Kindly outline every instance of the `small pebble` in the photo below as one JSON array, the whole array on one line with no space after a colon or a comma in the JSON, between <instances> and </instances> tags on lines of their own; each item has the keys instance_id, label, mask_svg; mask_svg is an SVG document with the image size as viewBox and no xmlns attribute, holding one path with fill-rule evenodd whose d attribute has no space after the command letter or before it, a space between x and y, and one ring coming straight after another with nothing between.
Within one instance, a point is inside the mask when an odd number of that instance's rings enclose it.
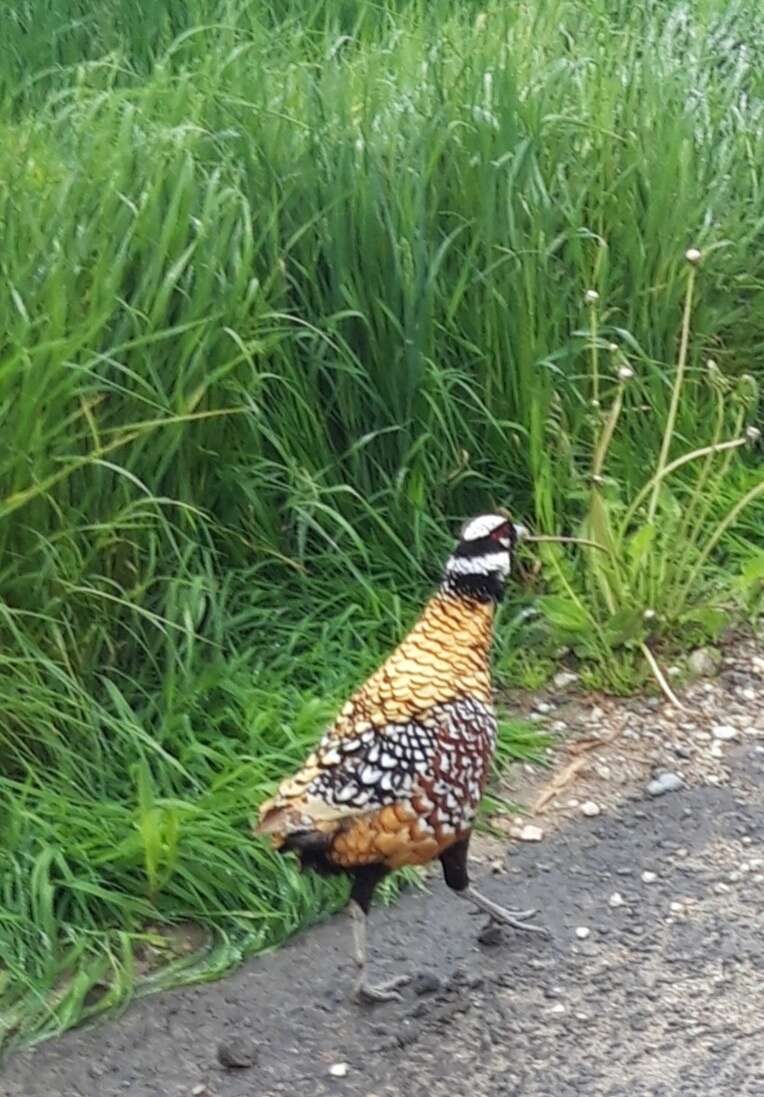
<instances>
[{"instance_id":1,"label":"small pebble","mask_svg":"<svg viewBox=\"0 0 764 1097\"><path fill-rule=\"evenodd\" d=\"M561 1003L557 1003L545 1011L549 1014L557 1015L565 1013L566 1009L565 1005Z\"/></svg>"},{"instance_id":2,"label":"small pebble","mask_svg":"<svg viewBox=\"0 0 764 1097\"><path fill-rule=\"evenodd\" d=\"M670 902L670 909L672 913L678 914L684 912L684 906L681 902L675 901Z\"/></svg>"},{"instance_id":3,"label":"small pebble","mask_svg":"<svg viewBox=\"0 0 764 1097\"><path fill-rule=\"evenodd\" d=\"M437 992L442 988L442 981L438 976L430 972L421 972L415 978L413 982L413 989L416 995L419 996Z\"/></svg>"},{"instance_id":4,"label":"small pebble","mask_svg":"<svg viewBox=\"0 0 764 1097\"><path fill-rule=\"evenodd\" d=\"M572 672L562 671L556 674L553 679L553 685L558 689L565 689L578 681L578 675Z\"/></svg>"},{"instance_id":5,"label":"small pebble","mask_svg":"<svg viewBox=\"0 0 764 1097\"><path fill-rule=\"evenodd\" d=\"M503 935L501 926L494 922L489 922L478 935L478 942L484 946L493 947L500 945L503 941Z\"/></svg>"},{"instance_id":6,"label":"small pebble","mask_svg":"<svg viewBox=\"0 0 764 1097\"><path fill-rule=\"evenodd\" d=\"M341 1078L346 1077L349 1071L348 1063L343 1062L337 1062L339 1063L332 1064L329 1069L329 1073L332 1077Z\"/></svg>"},{"instance_id":7,"label":"small pebble","mask_svg":"<svg viewBox=\"0 0 764 1097\"><path fill-rule=\"evenodd\" d=\"M729 893L731 889L729 885L723 882L719 882L715 884L714 889L716 893L721 895Z\"/></svg>"},{"instance_id":8,"label":"small pebble","mask_svg":"<svg viewBox=\"0 0 764 1097\"><path fill-rule=\"evenodd\" d=\"M614 892L610 897L608 901L611 908L617 908L621 907L625 905L625 900L620 892Z\"/></svg>"},{"instance_id":9,"label":"small pebble","mask_svg":"<svg viewBox=\"0 0 764 1097\"><path fill-rule=\"evenodd\" d=\"M200 1083L193 1087L191 1091L191 1097L203 1097L208 1091L206 1084Z\"/></svg>"},{"instance_id":10,"label":"small pebble","mask_svg":"<svg viewBox=\"0 0 764 1097\"><path fill-rule=\"evenodd\" d=\"M684 783L682 779L678 774L671 772L664 772L659 775L648 783L646 787L646 791L649 796L654 797L660 796L666 793L676 791L683 787Z\"/></svg>"},{"instance_id":11,"label":"small pebble","mask_svg":"<svg viewBox=\"0 0 764 1097\"><path fill-rule=\"evenodd\" d=\"M250 1067L257 1061L257 1047L254 1041L244 1036L219 1045L217 1051L217 1057L222 1066L231 1069L238 1069Z\"/></svg>"},{"instance_id":12,"label":"small pebble","mask_svg":"<svg viewBox=\"0 0 764 1097\"><path fill-rule=\"evenodd\" d=\"M641 879L644 883L649 884L655 882L657 879L657 874L652 871L647 870L642 872Z\"/></svg>"},{"instance_id":13,"label":"small pebble","mask_svg":"<svg viewBox=\"0 0 764 1097\"><path fill-rule=\"evenodd\" d=\"M707 647L705 648L700 648L692 652L688 660L688 667L693 675L705 677L711 677L718 674L721 663L721 656L717 649Z\"/></svg>"},{"instance_id":14,"label":"small pebble","mask_svg":"<svg viewBox=\"0 0 764 1097\"><path fill-rule=\"evenodd\" d=\"M712 733L714 738L721 741L728 741L736 738L739 734L738 729L730 725L721 724L713 726Z\"/></svg>"},{"instance_id":15,"label":"small pebble","mask_svg":"<svg viewBox=\"0 0 764 1097\"><path fill-rule=\"evenodd\" d=\"M593 801L589 800L581 804L581 808L580 809L582 814L588 817L594 817L600 814L601 810L598 804Z\"/></svg>"},{"instance_id":16,"label":"small pebble","mask_svg":"<svg viewBox=\"0 0 764 1097\"><path fill-rule=\"evenodd\" d=\"M543 701L537 701L535 705L536 711L541 714L547 714L552 711L553 707L550 703Z\"/></svg>"},{"instance_id":17,"label":"small pebble","mask_svg":"<svg viewBox=\"0 0 764 1097\"><path fill-rule=\"evenodd\" d=\"M531 842L541 841L544 835L543 828L531 824L527 824L521 828L515 828L510 832L512 836L517 838L522 841Z\"/></svg>"},{"instance_id":18,"label":"small pebble","mask_svg":"<svg viewBox=\"0 0 764 1097\"><path fill-rule=\"evenodd\" d=\"M581 926L578 926L575 931L576 937L581 940L585 940L589 937L591 932L589 928Z\"/></svg>"}]
</instances>

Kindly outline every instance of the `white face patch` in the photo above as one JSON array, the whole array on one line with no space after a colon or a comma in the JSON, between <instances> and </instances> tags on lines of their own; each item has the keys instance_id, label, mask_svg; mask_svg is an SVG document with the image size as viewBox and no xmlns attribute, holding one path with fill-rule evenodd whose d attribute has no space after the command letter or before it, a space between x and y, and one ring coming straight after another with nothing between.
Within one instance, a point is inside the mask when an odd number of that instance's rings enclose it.
<instances>
[{"instance_id":1,"label":"white face patch","mask_svg":"<svg viewBox=\"0 0 764 1097\"><path fill-rule=\"evenodd\" d=\"M450 556L446 563L446 574L451 575L482 575L497 574L503 577L509 576L511 568L510 554L508 550L471 557L462 557Z\"/></svg>"},{"instance_id":2,"label":"white face patch","mask_svg":"<svg viewBox=\"0 0 764 1097\"><path fill-rule=\"evenodd\" d=\"M498 515L490 514L485 515L481 515L467 522L462 529L460 537L462 541L471 541L490 536L491 533L500 526L507 524L507 518Z\"/></svg>"}]
</instances>

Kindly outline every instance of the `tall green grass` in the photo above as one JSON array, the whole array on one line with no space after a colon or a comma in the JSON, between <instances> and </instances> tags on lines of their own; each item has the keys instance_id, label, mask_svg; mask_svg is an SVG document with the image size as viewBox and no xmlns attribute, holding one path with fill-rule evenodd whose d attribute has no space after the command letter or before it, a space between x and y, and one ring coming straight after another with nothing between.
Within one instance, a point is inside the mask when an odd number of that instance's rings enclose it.
<instances>
[{"instance_id":1,"label":"tall green grass","mask_svg":"<svg viewBox=\"0 0 764 1097\"><path fill-rule=\"evenodd\" d=\"M275 944L332 899L247 838L247 820L261 796L319 732L338 701L405 628L438 569L459 517L489 505L507 504L539 530L575 534L588 519L588 477L603 421L592 405L592 350L598 348L597 392L606 407L617 387L610 362L627 360L637 373L608 450L608 477L629 500L660 451L672 395L690 244L704 250L672 454L708 443L719 411L703 365L711 354L732 389L744 372L760 377L764 322L764 78L758 64L763 34L754 0L701 0L697 3L554 0L541 4L286 0L282 3L60 1L13 5L0 49L0 661L2 773L0 777L0 984L6 1042L46 1035L162 979L220 970L243 951ZM729 601L759 559L764 511L755 501L703 562L692 597ZM198 962L147 976L139 961L149 925L185 918L210 926L215 944ZM500 634L500 668L530 675L516 640L534 638L537 661L548 660L568 633L549 611L539 627L510 609ZM701 511L710 530L762 476L755 453L731 465ZM597 599L585 566L554 554L547 596ZM603 645L590 652L599 680L621 689L636 679ZM585 291L600 294L595 329Z\"/></svg>"}]
</instances>

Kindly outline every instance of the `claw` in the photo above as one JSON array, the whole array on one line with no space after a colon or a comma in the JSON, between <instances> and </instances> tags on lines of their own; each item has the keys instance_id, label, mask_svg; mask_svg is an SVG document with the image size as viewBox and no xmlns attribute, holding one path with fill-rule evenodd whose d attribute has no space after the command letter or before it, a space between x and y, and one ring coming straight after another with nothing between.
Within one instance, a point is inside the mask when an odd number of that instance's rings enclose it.
<instances>
[{"instance_id":1,"label":"claw","mask_svg":"<svg viewBox=\"0 0 764 1097\"><path fill-rule=\"evenodd\" d=\"M534 909L523 911L515 911L499 908L495 911L490 912L490 917L493 921L513 927L513 928L530 932L541 933L542 935L549 936L549 932L545 927L527 923L528 919L534 916L538 912Z\"/></svg>"},{"instance_id":2,"label":"claw","mask_svg":"<svg viewBox=\"0 0 764 1097\"><path fill-rule=\"evenodd\" d=\"M516 911L508 910L479 893L469 885L464 891L459 893L466 899L474 904L477 908L490 916L495 922L511 926L516 929L540 934L544 936L551 936L546 928L528 923L528 919L538 912L533 909L525 911Z\"/></svg>"},{"instance_id":3,"label":"claw","mask_svg":"<svg viewBox=\"0 0 764 1097\"><path fill-rule=\"evenodd\" d=\"M396 989L411 982L411 975L401 975L377 985L369 985L362 977L354 988L353 997L356 1001L370 1004L389 1001L403 1001L403 997Z\"/></svg>"}]
</instances>

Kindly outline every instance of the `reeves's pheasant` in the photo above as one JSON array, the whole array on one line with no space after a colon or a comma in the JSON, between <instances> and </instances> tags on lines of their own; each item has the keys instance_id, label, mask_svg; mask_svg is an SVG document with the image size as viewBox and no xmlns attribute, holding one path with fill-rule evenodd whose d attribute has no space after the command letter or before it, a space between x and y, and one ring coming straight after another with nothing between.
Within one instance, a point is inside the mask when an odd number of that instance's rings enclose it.
<instances>
[{"instance_id":1,"label":"reeves's pheasant","mask_svg":"<svg viewBox=\"0 0 764 1097\"><path fill-rule=\"evenodd\" d=\"M487 781L498 729L491 696L490 653L493 617L511 567L512 553L521 530L501 514L486 514L467 522L445 567L442 583L407 636L382 666L353 694L300 770L281 784L275 796L261 806L257 833L270 835L277 849L296 852L303 867L322 873L345 872L352 877L350 904L354 928L355 956L359 970L355 996L376 1001L398 996L395 988L408 980L405 975L377 988L366 982L366 917L375 886L390 870L440 859L448 886L499 921L524 929L538 929L525 921L534 911L511 913L472 889L467 874L467 850L475 814Z\"/></svg>"}]
</instances>

